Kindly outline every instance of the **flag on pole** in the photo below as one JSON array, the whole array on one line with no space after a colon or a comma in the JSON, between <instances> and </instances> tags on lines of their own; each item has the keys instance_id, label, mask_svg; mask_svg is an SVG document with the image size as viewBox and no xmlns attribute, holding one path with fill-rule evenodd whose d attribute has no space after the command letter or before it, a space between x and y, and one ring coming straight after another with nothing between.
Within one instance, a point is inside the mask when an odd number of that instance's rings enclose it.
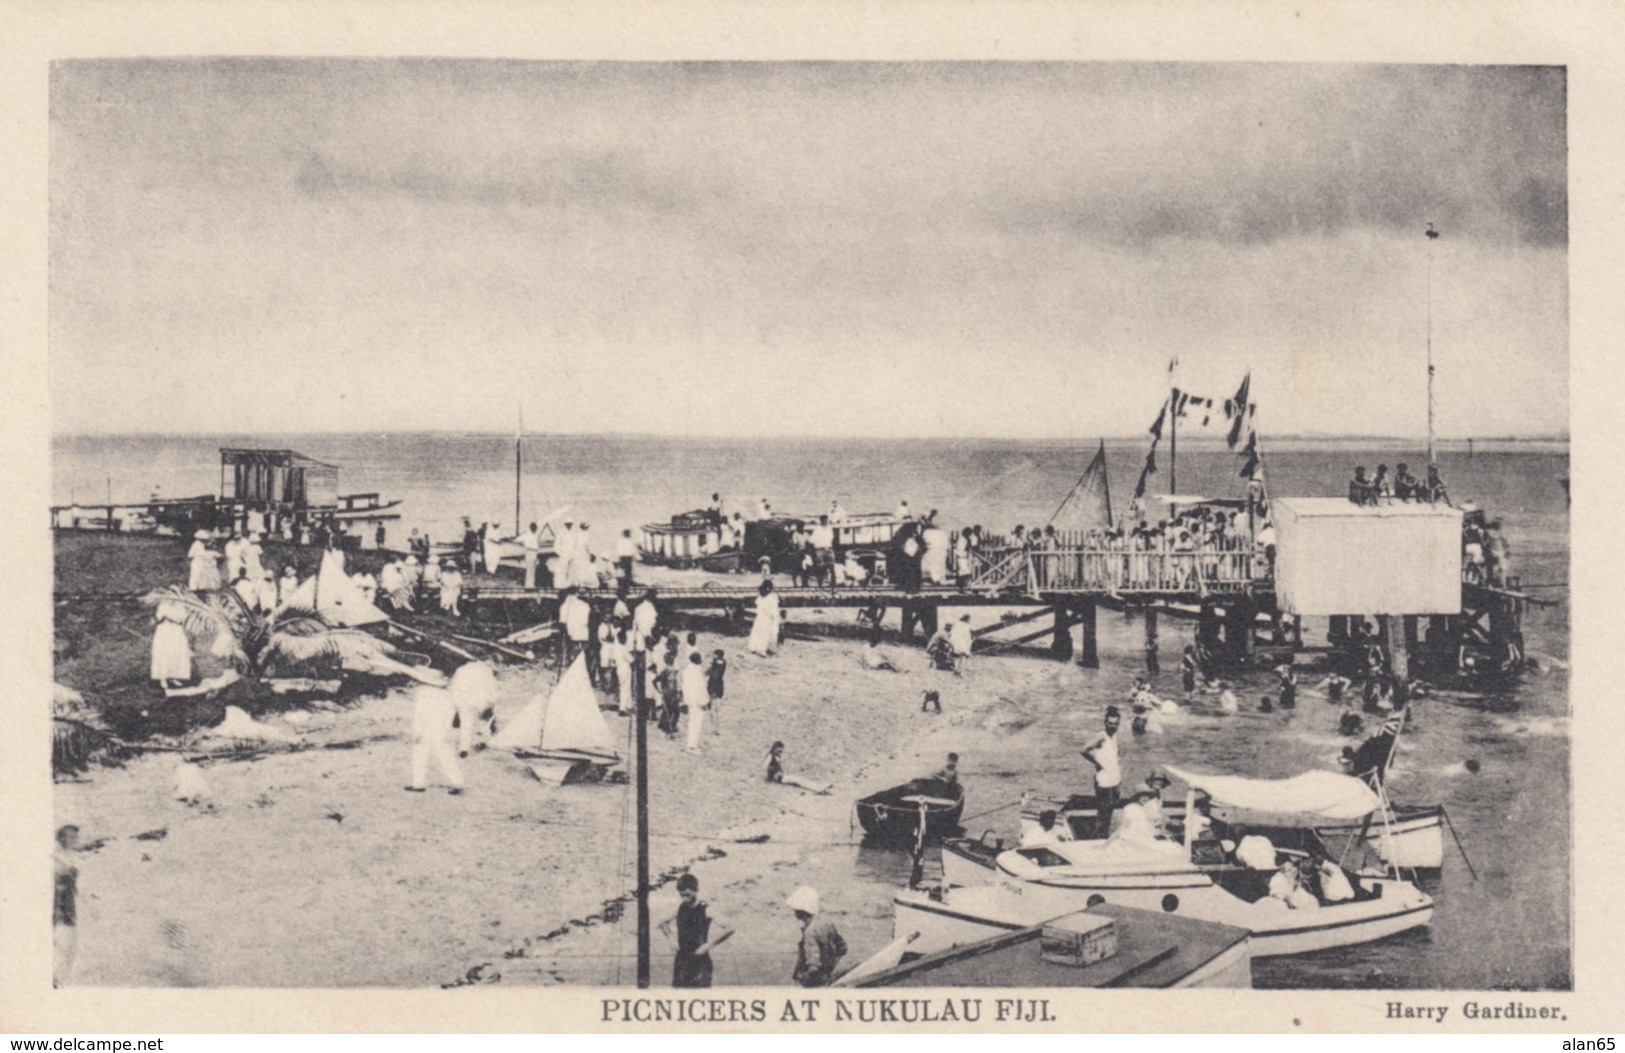
<instances>
[{"instance_id":1,"label":"flag on pole","mask_svg":"<svg viewBox=\"0 0 1625 1053\"><path fill-rule=\"evenodd\" d=\"M1226 402L1226 414L1231 420L1231 426L1227 439L1227 444L1232 450L1241 439L1244 425L1250 414L1249 398L1250 394L1250 370L1248 370L1234 398Z\"/></svg>"},{"instance_id":2,"label":"flag on pole","mask_svg":"<svg viewBox=\"0 0 1625 1053\"><path fill-rule=\"evenodd\" d=\"M1165 402L1149 431L1154 440L1160 440L1162 436L1162 429L1168 410L1168 403Z\"/></svg>"}]
</instances>

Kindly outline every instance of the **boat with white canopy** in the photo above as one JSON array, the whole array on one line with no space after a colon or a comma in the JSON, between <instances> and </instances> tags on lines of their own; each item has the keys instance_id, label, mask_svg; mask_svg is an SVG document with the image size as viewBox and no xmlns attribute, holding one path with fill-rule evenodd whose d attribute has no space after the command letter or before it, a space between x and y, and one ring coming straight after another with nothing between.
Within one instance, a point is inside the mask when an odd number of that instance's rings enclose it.
<instances>
[{"instance_id":1,"label":"boat with white canopy","mask_svg":"<svg viewBox=\"0 0 1625 1053\"><path fill-rule=\"evenodd\" d=\"M1310 772L1288 779L1268 780L1170 770L1169 776L1187 785L1186 813L1201 818L1184 823L1175 840L1130 834L1126 830L1102 840L1064 841L998 852L987 866L944 850L944 887L905 890L894 895L896 937L919 933L918 948L922 953L1029 926L1102 902L1162 911L1243 928L1253 933L1255 957L1290 955L1374 941L1430 923L1434 906L1432 898L1396 873L1350 862L1349 855L1361 849L1352 842L1341 857L1327 848L1315 829L1326 822L1381 822L1385 805L1379 793L1357 778L1330 772ZM1271 879L1284 864L1327 859L1349 885L1347 898L1311 894L1287 900L1271 894Z\"/></svg>"}]
</instances>

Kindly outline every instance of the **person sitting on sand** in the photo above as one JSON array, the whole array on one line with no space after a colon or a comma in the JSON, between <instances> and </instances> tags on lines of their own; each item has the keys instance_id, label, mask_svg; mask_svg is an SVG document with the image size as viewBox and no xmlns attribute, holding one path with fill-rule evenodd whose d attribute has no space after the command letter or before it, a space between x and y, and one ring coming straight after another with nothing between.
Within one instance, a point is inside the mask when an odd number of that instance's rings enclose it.
<instances>
[{"instance_id":1,"label":"person sitting on sand","mask_svg":"<svg viewBox=\"0 0 1625 1053\"><path fill-rule=\"evenodd\" d=\"M766 782L771 784L793 786L820 795L828 795L832 787L828 784L818 784L786 772L783 765L783 757L785 746L782 741L775 741L770 747L766 760Z\"/></svg>"},{"instance_id":2,"label":"person sitting on sand","mask_svg":"<svg viewBox=\"0 0 1625 1053\"><path fill-rule=\"evenodd\" d=\"M860 658L864 668L873 671L886 671L899 672L898 668L886 653L880 649L877 641L871 641L861 653Z\"/></svg>"}]
</instances>

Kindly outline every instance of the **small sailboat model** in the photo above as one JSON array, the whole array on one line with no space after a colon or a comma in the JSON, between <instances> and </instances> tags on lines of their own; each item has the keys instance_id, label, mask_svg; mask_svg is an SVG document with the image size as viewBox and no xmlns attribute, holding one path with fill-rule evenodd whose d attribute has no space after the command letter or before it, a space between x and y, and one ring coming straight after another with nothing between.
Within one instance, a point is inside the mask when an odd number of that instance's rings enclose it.
<instances>
[{"instance_id":1,"label":"small sailboat model","mask_svg":"<svg viewBox=\"0 0 1625 1053\"><path fill-rule=\"evenodd\" d=\"M506 722L493 740L494 747L512 750L517 757L532 762L529 767L539 780L549 785L601 781L610 768L622 762L613 736L599 708L587 674L584 656L578 657L548 695L540 694Z\"/></svg>"}]
</instances>

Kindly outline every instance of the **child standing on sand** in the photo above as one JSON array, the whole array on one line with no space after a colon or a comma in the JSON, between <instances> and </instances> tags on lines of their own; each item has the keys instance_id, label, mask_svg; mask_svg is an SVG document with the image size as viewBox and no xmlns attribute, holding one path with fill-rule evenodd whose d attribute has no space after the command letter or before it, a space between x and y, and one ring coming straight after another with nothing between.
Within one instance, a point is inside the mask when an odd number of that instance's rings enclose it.
<instances>
[{"instance_id":1,"label":"child standing on sand","mask_svg":"<svg viewBox=\"0 0 1625 1053\"><path fill-rule=\"evenodd\" d=\"M714 733L720 735L720 703L724 695L727 663L723 649L715 649L707 670L707 694L712 725Z\"/></svg>"}]
</instances>

